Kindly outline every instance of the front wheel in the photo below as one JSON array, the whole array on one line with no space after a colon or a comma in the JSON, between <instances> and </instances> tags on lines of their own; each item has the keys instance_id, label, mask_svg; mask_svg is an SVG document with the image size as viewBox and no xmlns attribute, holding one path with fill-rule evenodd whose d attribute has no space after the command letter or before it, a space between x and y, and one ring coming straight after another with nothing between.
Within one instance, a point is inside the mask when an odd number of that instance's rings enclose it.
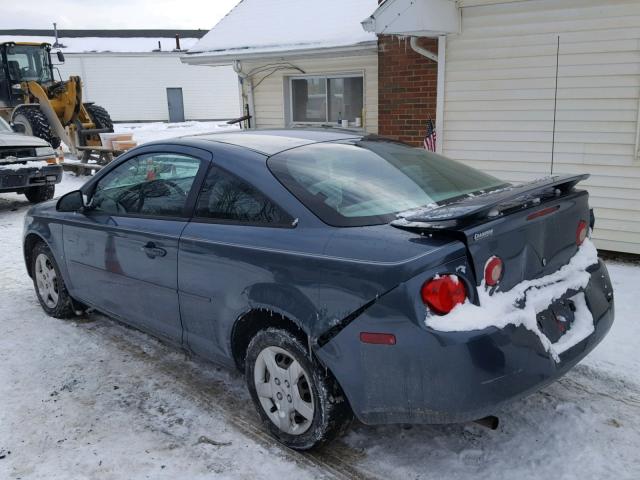
<instances>
[{"instance_id":1,"label":"front wheel","mask_svg":"<svg viewBox=\"0 0 640 480\"><path fill-rule=\"evenodd\" d=\"M258 332L249 345L246 360L246 379L251 396L261 417L273 436L288 447L299 450L306 450L327 442L341 434L347 429L352 419L352 412L339 386L330 373L316 362L310 359L307 351L301 341L286 330L271 328Z\"/></svg>"},{"instance_id":2,"label":"front wheel","mask_svg":"<svg viewBox=\"0 0 640 480\"><path fill-rule=\"evenodd\" d=\"M23 125L25 130L26 135L39 137L47 141L55 149L59 147L61 143L61 139L55 134L46 116L40 109L39 105L34 105L23 106L15 112L12 120L13 123Z\"/></svg>"},{"instance_id":3,"label":"front wheel","mask_svg":"<svg viewBox=\"0 0 640 480\"><path fill-rule=\"evenodd\" d=\"M27 188L24 193L28 200L32 203L38 203L49 200L53 198L55 193L55 185L44 185L46 186L31 187Z\"/></svg>"},{"instance_id":4,"label":"front wheel","mask_svg":"<svg viewBox=\"0 0 640 480\"><path fill-rule=\"evenodd\" d=\"M38 299L42 307L47 314L56 318L70 318L74 316L73 302L67 291L59 269L51 251L44 243L38 243L34 248L31 255L32 261L31 269L34 286Z\"/></svg>"}]
</instances>

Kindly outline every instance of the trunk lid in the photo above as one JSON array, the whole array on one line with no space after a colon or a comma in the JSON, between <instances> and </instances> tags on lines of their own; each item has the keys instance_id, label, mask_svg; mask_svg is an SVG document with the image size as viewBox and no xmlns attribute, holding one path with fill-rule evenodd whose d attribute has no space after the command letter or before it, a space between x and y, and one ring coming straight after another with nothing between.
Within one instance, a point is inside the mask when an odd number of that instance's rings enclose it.
<instances>
[{"instance_id":1,"label":"trunk lid","mask_svg":"<svg viewBox=\"0 0 640 480\"><path fill-rule=\"evenodd\" d=\"M499 285L500 291L507 291L519 282L544 276L557 270L567 263L577 250L576 234L580 220L589 224L590 216L587 191L575 190L575 185L589 175L565 175L550 177L484 194L464 197L444 204L407 214L392 223L395 227L426 233L455 237L465 242L474 271L477 285L482 283L486 263L494 256L501 257L504 267L503 275Z\"/></svg>"}]
</instances>

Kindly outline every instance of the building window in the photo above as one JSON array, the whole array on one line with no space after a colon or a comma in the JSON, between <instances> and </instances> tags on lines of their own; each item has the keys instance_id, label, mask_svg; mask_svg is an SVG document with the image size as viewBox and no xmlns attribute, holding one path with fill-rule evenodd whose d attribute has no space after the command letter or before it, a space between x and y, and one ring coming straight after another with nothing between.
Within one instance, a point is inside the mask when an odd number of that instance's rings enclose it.
<instances>
[{"instance_id":1,"label":"building window","mask_svg":"<svg viewBox=\"0 0 640 480\"><path fill-rule=\"evenodd\" d=\"M334 123L347 119L353 126L357 118L361 118L364 104L363 83L363 76L342 76L322 77L316 76L314 77L300 77L291 79L291 98L292 122L297 123Z\"/></svg>"}]
</instances>

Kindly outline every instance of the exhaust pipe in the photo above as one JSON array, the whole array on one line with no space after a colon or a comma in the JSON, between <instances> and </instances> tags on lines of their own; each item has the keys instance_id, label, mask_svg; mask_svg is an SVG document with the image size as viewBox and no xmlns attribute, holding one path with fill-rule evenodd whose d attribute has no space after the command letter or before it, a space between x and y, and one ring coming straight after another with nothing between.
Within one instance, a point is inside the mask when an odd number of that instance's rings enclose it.
<instances>
[{"instance_id":1,"label":"exhaust pipe","mask_svg":"<svg viewBox=\"0 0 640 480\"><path fill-rule=\"evenodd\" d=\"M486 417L474 420L474 423L490 429L492 430L496 430L498 428L499 424L499 418L495 416L486 416Z\"/></svg>"}]
</instances>

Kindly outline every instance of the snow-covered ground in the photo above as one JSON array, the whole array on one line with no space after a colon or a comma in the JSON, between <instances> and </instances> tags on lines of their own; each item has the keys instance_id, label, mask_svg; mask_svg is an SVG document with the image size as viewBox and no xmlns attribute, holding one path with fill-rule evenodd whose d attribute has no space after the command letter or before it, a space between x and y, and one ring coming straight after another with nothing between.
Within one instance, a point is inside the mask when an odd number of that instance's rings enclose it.
<instances>
[{"instance_id":1,"label":"snow-covered ground","mask_svg":"<svg viewBox=\"0 0 640 480\"><path fill-rule=\"evenodd\" d=\"M357 423L345 438L318 452L302 455L285 449L272 441L259 424L240 375L193 358L98 314L63 322L46 316L39 306L22 261L21 244L22 219L29 206L23 196L0 193L0 455L0 479L197 479L201 478L264 479L348 478L421 479L639 479L640 473L640 356L638 349L640 326L635 307L640 281L640 265L608 263L616 294L616 321L608 337L587 359L556 383L496 413L502 421L496 432L476 425L368 427ZM66 174L57 194L76 189L85 180ZM148 141L166 133L166 128L137 125ZM197 130L203 126L184 125L183 130Z\"/></svg>"},{"instance_id":2,"label":"snow-covered ground","mask_svg":"<svg viewBox=\"0 0 640 480\"><path fill-rule=\"evenodd\" d=\"M156 140L162 140L179 136L219 132L236 130L240 127L236 125L229 125L224 122L207 121L207 122L190 121L179 123L165 123L161 122L145 123L123 123L115 124L114 129L115 133L132 133L136 141L140 144Z\"/></svg>"}]
</instances>

